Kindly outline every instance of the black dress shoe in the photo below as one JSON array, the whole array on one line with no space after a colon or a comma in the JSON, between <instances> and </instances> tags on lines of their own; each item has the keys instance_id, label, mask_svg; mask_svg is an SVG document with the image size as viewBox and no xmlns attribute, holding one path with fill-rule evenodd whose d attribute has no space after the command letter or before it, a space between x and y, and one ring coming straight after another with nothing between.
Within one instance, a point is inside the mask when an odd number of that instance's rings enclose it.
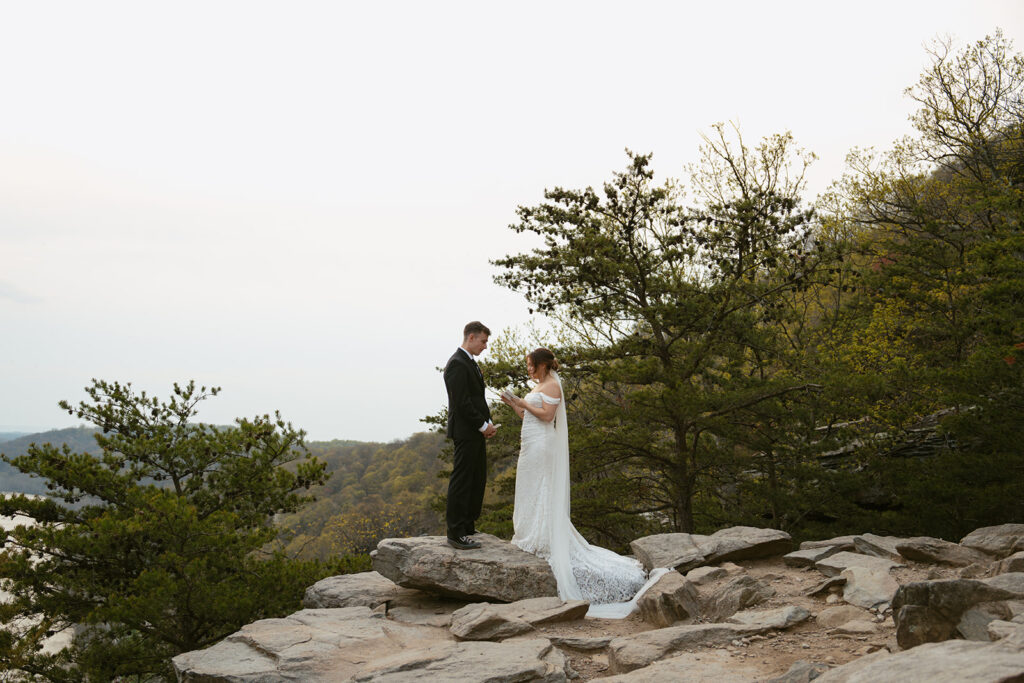
<instances>
[{"instance_id":1,"label":"black dress shoe","mask_svg":"<svg viewBox=\"0 0 1024 683\"><path fill-rule=\"evenodd\" d=\"M459 538L448 538L447 541L450 546L456 549L474 549L482 547L480 543L471 539L467 535Z\"/></svg>"}]
</instances>

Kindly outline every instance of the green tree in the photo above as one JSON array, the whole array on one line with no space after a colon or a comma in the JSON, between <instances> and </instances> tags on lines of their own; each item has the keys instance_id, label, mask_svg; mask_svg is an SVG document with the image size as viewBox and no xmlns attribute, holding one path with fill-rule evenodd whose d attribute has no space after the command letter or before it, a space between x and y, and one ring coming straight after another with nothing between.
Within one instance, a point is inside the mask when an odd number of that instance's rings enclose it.
<instances>
[{"instance_id":1,"label":"green tree","mask_svg":"<svg viewBox=\"0 0 1024 683\"><path fill-rule=\"evenodd\" d=\"M667 520L674 530L695 531L695 502L714 493L716 469L735 466L738 433L746 429L740 416L754 406L815 391L816 384L786 371L778 359L784 344L782 308L788 295L805 288L823 257L809 246L814 214L800 205L804 169L812 157L797 149L789 134L769 137L752 149L718 125L714 137L707 137L692 176L698 204L690 209L683 206L681 189L673 180L656 186L647 156L629 154L630 164L600 191L555 189L545 193L546 204L519 208L519 221L512 230L538 234L544 246L494 262L504 270L495 281L520 292L539 311L557 319L570 342L559 349L582 381L575 410L581 416L571 450L597 464L594 470L615 471L626 486L607 487L587 504L602 503L607 511Z\"/></svg>"},{"instance_id":2,"label":"green tree","mask_svg":"<svg viewBox=\"0 0 1024 683\"><path fill-rule=\"evenodd\" d=\"M0 558L0 584L13 598L1 608L0 657L4 668L55 681L92 680L174 680L168 660L178 653L206 647L255 619L284 614L298 606L303 590L324 571L318 564L293 562L280 554L261 551L275 536L274 515L297 510L308 498L301 491L326 480L324 464L306 456L302 433L276 415L237 420L234 426L221 428L192 422L199 403L220 390L176 385L168 402L134 391L131 385L96 381L86 391L90 400L75 407L62 401L61 408L97 426L98 456L44 444L8 461L23 471L46 479L51 498L13 496L0 501L0 514L29 516L36 523L11 530ZM71 646L49 656L37 648L47 634L73 627L76 633Z\"/></svg>"},{"instance_id":3,"label":"green tree","mask_svg":"<svg viewBox=\"0 0 1024 683\"><path fill-rule=\"evenodd\" d=\"M873 390L859 396L865 431L887 433L889 440L875 440L878 456L872 463L895 508L885 515L889 529L956 537L979 526L1019 518L1024 512L1018 493L1024 485L1024 450L1005 435L1017 432L1024 417L1024 377L1018 362L1024 341L1024 59L999 32L956 51L948 41L938 42L929 50L930 62L908 94L920 107L911 119L917 131L883 154L857 150L850 155L850 170L837 189L837 221L845 222L863 266L860 293L843 312L854 325L835 347L837 363L853 376L870 374L877 378ZM934 414L946 446L936 457L896 459L888 455L915 436Z\"/></svg>"}]
</instances>

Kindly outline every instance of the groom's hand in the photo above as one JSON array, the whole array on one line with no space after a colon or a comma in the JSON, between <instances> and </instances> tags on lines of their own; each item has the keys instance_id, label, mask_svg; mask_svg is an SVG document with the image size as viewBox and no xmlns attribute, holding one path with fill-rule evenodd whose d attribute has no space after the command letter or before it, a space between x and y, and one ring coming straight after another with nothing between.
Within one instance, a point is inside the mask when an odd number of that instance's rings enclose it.
<instances>
[{"instance_id":1,"label":"groom's hand","mask_svg":"<svg viewBox=\"0 0 1024 683\"><path fill-rule=\"evenodd\" d=\"M483 435L488 439L492 437L496 434L497 430L493 424L489 424L485 430L483 431Z\"/></svg>"}]
</instances>

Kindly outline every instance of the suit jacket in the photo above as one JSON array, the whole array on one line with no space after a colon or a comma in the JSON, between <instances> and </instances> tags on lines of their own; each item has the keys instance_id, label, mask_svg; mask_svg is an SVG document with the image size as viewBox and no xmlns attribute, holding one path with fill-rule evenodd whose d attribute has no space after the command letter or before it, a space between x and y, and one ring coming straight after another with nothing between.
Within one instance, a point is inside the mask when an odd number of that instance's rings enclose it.
<instances>
[{"instance_id":1,"label":"suit jacket","mask_svg":"<svg viewBox=\"0 0 1024 683\"><path fill-rule=\"evenodd\" d=\"M485 384L478 368L469 355L460 348L451 356L446 365L443 374L448 396L449 409L448 418L447 435L454 439L464 439L480 434L480 428L492 418L485 396Z\"/></svg>"}]
</instances>

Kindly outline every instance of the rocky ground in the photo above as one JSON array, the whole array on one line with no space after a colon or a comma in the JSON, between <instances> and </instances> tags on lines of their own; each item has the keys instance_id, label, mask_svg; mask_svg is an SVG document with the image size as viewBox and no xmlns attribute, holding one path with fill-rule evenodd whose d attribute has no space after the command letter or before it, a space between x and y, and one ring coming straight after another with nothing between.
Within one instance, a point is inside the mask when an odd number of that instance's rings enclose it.
<instances>
[{"instance_id":1,"label":"rocky ground","mask_svg":"<svg viewBox=\"0 0 1024 683\"><path fill-rule=\"evenodd\" d=\"M624 620L586 618L586 602L561 602L546 564L494 537L484 536L481 550L455 552L439 537L384 540L374 556L374 572L327 578L308 589L305 609L287 618L257 621L209 649L180 655L174 662L180 681L409 681L429 679L448 681L787 681L1024 681L1024 523L979 529L958 543L926 538L897 538L863 534L803 544L797 549L784 532L736 526L710 535L666 534L634 540L633 553L648 568L671 568L640 598L638 610Z\"/></svg>"}]
</instances>

